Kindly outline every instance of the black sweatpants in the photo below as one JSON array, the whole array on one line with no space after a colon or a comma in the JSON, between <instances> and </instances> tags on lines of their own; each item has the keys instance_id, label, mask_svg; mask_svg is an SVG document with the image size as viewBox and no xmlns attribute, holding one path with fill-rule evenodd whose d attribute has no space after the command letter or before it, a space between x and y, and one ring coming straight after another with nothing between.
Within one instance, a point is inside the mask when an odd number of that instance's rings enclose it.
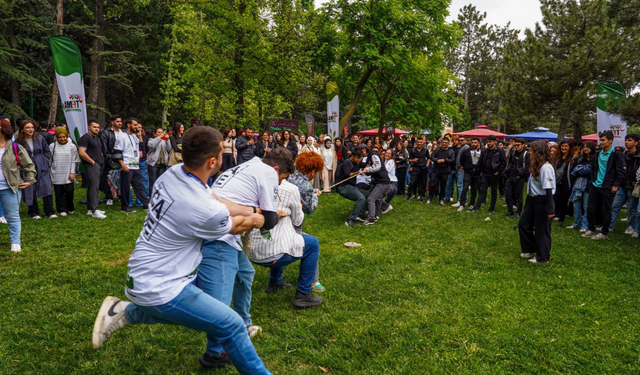
<instances>
[{"instance_id":1,"label":"black sweatpants","mask_svg":"<svg viewBox=\"0 0 640 375\"><path fill-rule=\"evenodd\" d=\"M428 170L426 169L420 169L415 166L411 174L411 180L409 185L408 192L407 191L408 196L415 194L417 187L418 195L422 198L424 198L426 193L426 189Z\"/></svg>"},{"instance_id":2,"label":"black sweatpants","mask_svg":"<svg viewBox=\"0 0 640 375\"><path fill-rule=\"evenodd\" d=\"M436 174L434 173L430 184L429 199L433 200L436 196L437 193L440 200L444 200L446 191L446 187L448 178L451 173L441 174Z\"/></svg>"},{"instance_id":3,"label":"black sweatpants","mask_svg":"<svg viewBox=\"0 0 640 375\"><path fill-rule=\"evenodd\" d=\"M142 181L142 176L139 169L129 169L129 172L121 171L121 194L120 198L121 202L121 210L129 210L129 195L130 189L132 186L136 197L140 201L145 209L148 208L149 200L144 188Z\"/></svg>"},{"instance_id":4,"label":"black sweatpants","mask_svg":"<svg viewBox=\"0 0 640 375\"><path fill-rule=\"evenodd\" d=\"M53 195L49 195L42 198L43 202L45 216L50 216L55 214L53 202ZM39 205L36 196L36 189L34 186L33 193L33 204L28 207L28 217L40 216L40 212ZM26 198L25 201L26 203Z\"/></svg>"},{"instance_id":5,"label":"black sweatpants","mask_svg":"<svg viewBox=\"0 0 640 375\"><path fill-rule=\"evenodd\" d=\"M554 199L556 211L556 217L558 217L560 223L563 223L568 212L569 199L571 195L571 189L568 183L566 182L561 184L557 184L556 190L556 194L554 195Z\"/></svg>"},{"instance_id":6,"label":"black sweatpants","mask_svg":"<svg viewBox=\"0 0 640 375\"><path fill-rule=\"evenodd\" d=\"M486 203L486 198L488 193L488 189L491 188L491 203L489 207L489 211L495 210L495 208L498 196L498 186L500 175L495 175L491 174L483 173L481 180L480 189L477 205L476 204L475 208L480 208L480 206Z\"/></svg>"},{"instance_id":7,"label":"black sweatpants","mask_svg":"<svg viewBox=\"0 0 640 375\"><path fill-rule=\"evenodd\" d=\"M152 196L153 192L153 186L155 185L155 181L166 171L167 167L166 165L162 164L157 164L148 168L149 180L149 196Z\"/></svg>"},{"instance_id":8,"label":"black sweatpants","mask_svg":"<svg viewBox=\"0 0 640 375\"><path fill-rule=\"evenodd\" d=\"M59 213L65 212L66 213L70 212L75 211L74 200L74 183L72 183L56 185L56 184L53 185L54 189L56 204L56 208Z\"/></svg>"},{"instance_id":9,"label":"black sweatpants","mask_svg":"<svg viewBox=\"0 0 640 375\"><path fill-rule=\"evenodd\" d=\"M406 190L406 186L405 185L406 183L407 167L401 167L396 169L396 176L398 180L398 190L397 194L402 195L404 195Z\"/></svg>"},{"instance_id":10,"label":"black sweatpants","mask_svg":"<svg viewBox=\"0 0 640 375\"><path fill-rule=\"evenodd\" d=\"M108 181L108 175L111 170L110 166L105 165L102 169L101 177L100 179L99 190L103 192L105 195L105 199L109 199L113 200L114 198L111 188Z\"/></svg>"},{"instance_id":11,"label":"black sweatpants","mask_svg":"<svg viewBox=\"0 0 640 375\"><path fill-rule=\"evenodd\" d=\"M95 211L98 207L99 200L98 193L101 179L101 175L103 168L102 166L98 164L90 165L83 163L85 170L85 176L87 183L87 209L90 211Z\"/></svg>"},{"instance_id":12,"label":"black sweatpants","mask_svg":"<svg viewBox=\"0 0 640 375\"><path fill-rule=\"evenodd\" d=\"M461 206L466 206L467 202L467 193L471 187L470 201L469 199L469 206L474 206L476 202L476 199L481 182L481 178L479 172L469 172L465 171L463 178L463 188L460 201Z\"/></svg>"},{"instance_id":13,"label":"black sweatpants","mask_svg":"<svg viewBox=\"0 0 640 375\"><path fill-rule=\"evenodd\" d=\"M538 262L544 262L549 261L550 257L551 241L551 228L552 218L549 218L547 203L548 198L545 196L536 196L534 197L528 197L518 225L522 253L536 253L536 258Z\"/></svg>"},{"instance_id":14,"label":"black sweatpants","mask_svg":"<svg viewBox=\"0 0 640 375\"><path fill-rule=\"evenodd\" d=\"M513 206L516 205L516 213L521 214L523 207L523 190L527 180L526 178L520 178L516 176L511 176L507 178L505 185L505 189L506 201L508 212L513 213Z\"/></svg>"},{"instance_id":15,"label":"black sweatpants","mask_svg":"<svg viewBox=\"0 0 640 375\"><path fill-rule=\"evenodd\" d=\"M590 231L595 232L595 228L598 220L596 218L602 218L602 233L608 235L612 217L612 206L616 193L612 193L610 188L598 188L592 185L589 192L589 197L587 210L588 228Z\"/></svg>"}]
</instances>

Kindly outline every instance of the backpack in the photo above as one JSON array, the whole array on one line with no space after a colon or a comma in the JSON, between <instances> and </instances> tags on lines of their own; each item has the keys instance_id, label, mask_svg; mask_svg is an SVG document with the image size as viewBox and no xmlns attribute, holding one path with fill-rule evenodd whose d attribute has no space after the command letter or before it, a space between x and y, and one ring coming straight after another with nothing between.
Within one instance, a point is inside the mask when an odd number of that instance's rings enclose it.
<instances>
[{"instance_id":1,"label":"backpack","mask_svg":"<svg viewBox=\"0 0 640 375\"><path fill-rule=\"evenodd\" d=\"M13 142L12 145L13 150L15 158L16 158L18 168L19 167L21 167L21 164L19 154L19 147L17 143Z\"/></svg>"}]
</instances>

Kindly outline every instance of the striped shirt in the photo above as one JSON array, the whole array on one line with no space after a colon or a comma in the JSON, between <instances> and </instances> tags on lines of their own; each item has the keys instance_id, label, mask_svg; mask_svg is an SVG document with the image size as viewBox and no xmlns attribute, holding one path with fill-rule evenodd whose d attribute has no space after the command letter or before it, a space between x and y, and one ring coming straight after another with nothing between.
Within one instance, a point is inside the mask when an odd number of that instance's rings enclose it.
<instances>
[{"instance_id":1,"label":"striped shirt","mask_svg":"<svg viewBox=\"0 0 640 375\"><path fill-rule=\"evenodd\" d=\"M286 212L288 216L279 220L276 226L270 230L271 240L266 240L262 235L259 229L254 229L250 234L249 243L246 249L246 252L249 259L257 263L262 263L276 261L284 254L288 254L294 257L302 257L304 248L304 240L302 236L296 232L294 225L297 226L301 225L304 219L304 214L301 207L301 201L299 192L296 186L285 180L283 180L278 189L278 204L277 209Z\"/></svg>"},{"instance_id":2,"label":"striped shirt","mask_svg":"<svg viewBox=\"0 0 640 375\"><path fill-rule=\"evenodd\" d=\"M71 174L75 174L76 170L76 166L80 161L80 160L77 148L72 142L68 141L65 145L61 144L57 142L50 144L49 147L52 155L52 159L50 172L51 176L52 184L57 185L62 185L70 183L69 176Z\"/></svg>"}]
</instances>

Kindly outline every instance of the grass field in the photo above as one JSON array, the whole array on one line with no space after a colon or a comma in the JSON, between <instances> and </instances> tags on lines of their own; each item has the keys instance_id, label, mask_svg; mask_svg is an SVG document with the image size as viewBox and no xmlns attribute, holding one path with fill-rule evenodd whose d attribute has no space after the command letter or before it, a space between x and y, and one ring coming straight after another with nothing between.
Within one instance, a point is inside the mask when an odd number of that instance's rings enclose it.
<instances>
[{"instance_id":1,"label":"grass field","mask_svg":"<svg viewBox=\"0 0 640 375\"><path fill-rule=\"evenodd\" d=\"M253 321L265 330L254 340L255 348L274 374L320 374L323 367L336 374L490 374L511 373L640 374L640 295L639 286L640 241L623 235L621 222L609 241L599 242L581 238L575 231L554 226L551 263L534 265L521 259L515 219L504 219L500 201L492 221L484 221L486 214L457 213L453 207L427 206L416 201L404 202L396 198L393 211L382 218L375 226L350 228L343 226L352 205L335 194L322 195L319 210L305 220L305 231L321 239L321 282L327 289L322 307L299 311L291 306L294 290L282 291L275 295L264 294L269 270L257 266L252 307ZM34 221L23 216L23 252L10 254L7 227L0 227L0 340L0 374L204 374L196 360L205 348L205 335L179 326L130 326L117 332L99 351L91 349L91 330L102 299L109 294L123 298L126 264L144 220L144 211L129 215L119 212L117 206L107 207L107 220L88 219L81 204L75 216ZM284 272L289 281L296 281L296 264ZM342 246L347 240L361 243L363 247L347 249ZM234 374L236 370L230 367L215 374Z\"/></svg>"}]
</instances>

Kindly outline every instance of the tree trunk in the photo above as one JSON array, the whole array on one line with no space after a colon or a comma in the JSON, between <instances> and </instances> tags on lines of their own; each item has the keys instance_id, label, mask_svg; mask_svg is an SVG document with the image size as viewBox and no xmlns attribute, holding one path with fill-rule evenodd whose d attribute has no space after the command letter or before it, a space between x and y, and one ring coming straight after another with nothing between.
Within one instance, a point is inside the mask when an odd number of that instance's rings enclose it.
<instances>
[{"instance_id":1,"label":"tree trunk","mask_svg":"<svg viewBox=\"0 0 640 375\"><path fill-rule=\"evenodd\" d=\"M57 79L54 73L54 77L52 89L50 106L49 110L48 123L49 124L55 123L57 112L59 96ZM63 35L63 14L64 16L63 0L57 0L56 14L57 26L57 35Z\"/></svg>"},{"instance_id":2,"label":"tree trunk","mask_svg":"<svg viewBox=\"0 0 640 375\"><path fill-rule=\"evenodd\" d=\"M571 113L572 112L571 107L570 107L565 110L565 111L562 116L558 133L557 141L558 143L564 140L568 125L570 123L570 119Z\"/></svg>"},{"instance_id":3,"label":"tree trunk","mask_svg":"<svg viewBox=\"0 0 640 375\"><path fill-rule=\"evenodd\" d=\"M242 25L238 25L236 32L236 47L234 57L235 72L234 75L234 85L236 89L236 128L243 124L244 114L244 89L245 83L243 75L244 55L245 51L244 50L244 30L242 29ZM246 5L243 0L241 0L238 5L238 13L240 20L243 17L246 9Z\"/></svg>"},{"instance_id":4,"label":"tree trunk","mask_svg":"<svg viewBox=\"0 0 640 375\"><path fill-rule=\"evenodd\" d=\"M169 105L169 101L171 89L171 72L173 60L174 49L175 33L175 29L176 25L174 21L172 29L172 37L170 49L169 60L168 64L167 81L166 90L161 122L161 126L164 127L167 120L168 111Z\"/></svg>"},{"instance_id":5,"label":"tree trunk","mask_svg":"<svg viewBox=\"0 0 640 375\"><path fill-rule=\"evenodd\" d=\"M18 108L22 108L21 107L20 82L15 78L10 78L9 81L10 81L11 91L12 104ZM8 22L7 32L9 43L11 47L16 47L13 45L13 41L15 33L14 24L13 22ZM13 58L10 63L14 66L18 63Z\"/></svg>"},{"instance_id":6,"label":"tree trunk","mask_svg":"<svg viewBox=\"0 0 640 375\"><path fill-rule=\"evenodd\" d=\"M339 129L343 129L347 120L352 116L356 109L364 88L374 70L374 67L368 68L360 79L358 83L354 97L347 112L341 117L339 124Z\"/></svg>"},{"instance_id":7,"label":"tree trunk","mask_svg":"<svg viewBox=\"0 0 640 375\"><path fill-rule=\"evenodd\" d=\"M100 86L102 85L101 72L101 67L103 63L103 59L99 54L104 51L104 42L98 37L104 35L104 0L96 0L96 7L95 16L96 36L93 42L92 52L90 62L90 78L89 93L87 102L88 106L92 104L92 108L88 108L88 117L91 119L97 119L99 111L98 108L100 105L99 101L100 91Z\"/></svg>"}]
</instances>

